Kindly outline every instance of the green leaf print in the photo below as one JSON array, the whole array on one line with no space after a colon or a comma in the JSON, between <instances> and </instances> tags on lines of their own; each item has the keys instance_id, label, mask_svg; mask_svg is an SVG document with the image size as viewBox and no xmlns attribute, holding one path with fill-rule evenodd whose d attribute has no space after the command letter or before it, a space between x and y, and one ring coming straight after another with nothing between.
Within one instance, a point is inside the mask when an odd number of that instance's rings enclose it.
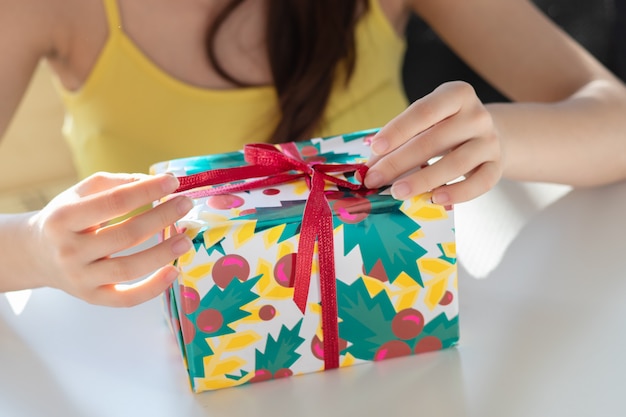
<instances>
[{"instance_id":1,"label":"green leaf print","mask_svg":"<svg viewBox=\"0 0 626 417\"><path fill-rule=\"evenodd\" d=\"M241 308L260 297L251 291L262 275L258 275L245 281L234 278L223 290L215 284L202 299L199 306L195 312L186 316L196 327L195 338L186 346L189 353L189 362L188 366L192 369L195 376L203 376L204 372L203 358L214 354L206 341L206 337L213 337L231 333L235 331L230 325L252 314Z\"/></svg>"},{"instance_id":2,"label":"green leaf print","mask_svg":"<svg viewBox=\"0 0 626 417\"><path fill-rule=\"evenodd\" d=\"M213 351L206 342L204 339L200 340L197 336L193 342L186 347L188 354L186 355L187 363L190 373L194 377L204 378L204 358L213 355Z\"/></svg>"},{"instance_id":3,"label":"green leaf print","mask_svg":"<svg viewBox=\"0 0 626 417\"><path fill-rule=\"evenodd\" d=\"M268 335L264 353L256 349L256 370L266 370L273 374L282 369L288 369L302 356L295 352L305 340L299 334L302 323L302 318L291 330L283 325L276 340L270 335Z\"/></svg>"},{"instance_id":4,"label":"green leaf print","mask_svg":"<svg viewBox=\"0 0 626 417\"><path fill-rule=\"evenodd\" d=\"M438 258L453 265L456 264L457 258L455 257L450 257L446 255L442 245L443 244L439 243L437 245L440 250L442 255Z\"/></svg>"},{"instance_id":5,"label":"green leaf print","mask_svg":"<svg viewBox=\"0 0 626 417\"><path fill-rule=\"evenodd\" d=\"M358 279L351 286L337 280L339 331L340 337L348 342L348 347L341 353L349 353L358 359L372 360L379 347L385 343L395 338L391 328L391 322L396 313L394 308L385 291L383 291L371 298L362 279Z\"/></svg>"},{"instance_id":6,"label":"green leaf print","mask_svg":"<svg viewBox=\"0 0 626 417\"><path fill-rule=\"evenodd\" d=\"M442 313L426 324L426 325L420 335L415 340L415 344L419 342L422 339L428 336L435 336L442 342L442 348L451 347L457 343L459 338L459 330L458 315L449 320L446 315L447 314Z\"/></svg>"},{"instance_id":7,"label":"green leaf print","mask_svg":"<svg viewBox=\"0 0 626 417\"><path fill-rule=\"evenodd\" d=\"M259 275L242 282L238 279L232 279L228 286L222 290L216 285L203 297L200 303L199 311L207 309L214 309L220 312L223 318L223 324L220 329L210 334L212 336L231 333L234 331L228 327L229 325L250 315L252 313L242 310L242 307L258 298L258 294L251 291L262 275Z\"/></svg>"},{"instance_id":8,"label":"green leaf print","mask_svg":"<svg viewBox=\"0 0 626 417\"><path fill-rule=\"evenodd\" d=\"M391 283L403 272L412 277L418 284L423 286L420 272L416 261L428 252L409 237L420 228L419 224L399 210L401 202L389 203L390 196L371 195L367 197L372 205L372 212L359 223L343 223L344 249L346 254L359 245L366 273L372 270L379 259ZM341 223L341 219L335 218L335 228Z\"/></svg>"},{"instance_id":9,"label":"green leaf print","mask_svg":"<svg viewBox=\"0 0 626 417\"><path fill-rule=\"evenodd\" d=\"M245 281L241 281L238 279L233 279L226 288L222 289L215 285L209 291L202 299L198 308L194 313L188 315L189 319L196 324L197 331L195 337L194 342L201 341L200 344L207 344L203 341L207 337L213 337L235 332L230 325L250 315L251 313L243 310L242 307L258 298L258 294L252 292L252 289L260 278L261 274Z\"/></svg>"}]
</instances>

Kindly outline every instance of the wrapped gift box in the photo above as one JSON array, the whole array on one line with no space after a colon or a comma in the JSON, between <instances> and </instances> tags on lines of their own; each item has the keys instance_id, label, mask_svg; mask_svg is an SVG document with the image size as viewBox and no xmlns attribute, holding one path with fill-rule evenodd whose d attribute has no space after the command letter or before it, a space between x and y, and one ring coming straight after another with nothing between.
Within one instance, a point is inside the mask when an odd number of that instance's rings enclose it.
<instances>
[{"instance_id":1,"label":"wrapped gift box","mask_svg":"<svg viewBox=\"0 0 626 417\"><path fill-rule=\"evenodd\" d=\"M434 205L427 194L404 201L394 200L387 190L353 189L345 184L358 184L352 171L332 174L343 182L338 185L322 180L322 197L331 214L325 239L318 223L322 209L306 213L306 203L311 204L313 182L309 175L288 167L285 174L261 175L261 180L235 178L222 187L198 184L185 191L194 198L195 208L175 226L193 238L194 248L177 260L182 275L165 296L168 315L182 352L193 390L198 392L375 361L455 346L459 338L456 258L452 207ZM369 131L290 144L290 155L311 169L364 163L369 155ZM214 173L223 174L225 168L251 166L243 152L180 159L154 164L152 173L171 172L184 180L210 177L215 184ZM310 245L311 259L300 261L305 227L318 240ZM303 266L309 268L310 283L298 277ZM306 215L314 219L303 225ZM281 152L281 148L263 144Z\"/></svg>"}]
</instances>

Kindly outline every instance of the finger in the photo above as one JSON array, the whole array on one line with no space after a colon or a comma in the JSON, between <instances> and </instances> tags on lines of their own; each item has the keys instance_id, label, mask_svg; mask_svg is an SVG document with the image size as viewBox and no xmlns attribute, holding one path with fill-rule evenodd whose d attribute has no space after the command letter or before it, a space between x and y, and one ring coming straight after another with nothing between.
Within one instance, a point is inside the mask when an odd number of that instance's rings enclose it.
<instances>
[{"instance_id":1,"label":"finger","mask_svg":"<svg viewBox=\"0 0 626 417\"><path fill-rule=\"evenodd\" d=\"M97 172L84 179L74 186L74 190L79 197L83 197L101 192L108 189L146 179L150 176L145 174L135 173L130 174L126 173Z\"/></svg>"},{"instance_id":2,"label":"finger","mask_svg":"<svg viewBox=\"0 0 626 417\"><path fill-rule=\"evenodd\" d=\"M455 204L471 200L487 192L498 182L501 177L498 166L495 162L487 162L483 164L464 180L456 183L439 187L432 191L432 201L437 204L444 205Z\"/></svg>"},{"instance_id":3,"label":"finger","mask_svg":"<svg viewBox=\"0 0 626 417\"><path fill-rule=\"evenodd\" d=\"M399 179L393 183L391 190L392 196L397 199L405 199L426 192L433 190L452 181L456 180L465 175L484 163L494 159L493 151L491 151L491 147L483 145L485 141L477 140L471 140L458 147L433 164Z\"/></svg>"},{"instance_id":4,"label":"finger","mask_svg":"<svg viewBox=\"0 0 626 417\"><path fill-rule=\"evenodd\" d=\"M169 265L158 270L143 280L130 284L112 284L103 286L97 289L92 300L88 300L94 304L104 305L114 307L131 307L148 301L164 293L175 280L179 276L179 272L176 267Z\"/></svg>"},{"instance_id":5,"label":"finger","mask_svg":"<svg viewBox=\"0 0 626 417\"><path fill-rule=\"evenodd\" d=\"M114 219L128 214L133 211L151 204L155 201L175 191L179 184L176 178L167 174L163 174L155 176L149 176L144 179L119 185L84 197L57 210L57 216L63 216L72 231L78 232L89 229L93 226L102 224Z\"/></svg>"},{"instance_id":6,"label":"finger","mask_svg":"<svg viewBox=\"0 0 626 417\"><path fill-rule=\"evenodd\" d=\"M94 260L106 257L123 250L140 244L174 223L190 211L193 206L193 202L190 198L183 196L178 196L140 214L118 223L101 228L92 233L80 236L84 241L82 245L85 249L84 259Z\"/></svg>"},{"instance_id":7,"label":"finger","mask_svg":"<svg viewBox=\"0 0 626 417\"><path fill-rule=\"evenodd\" d=\"M474 90L467 83L457 82L442 84L430 94L415 101L406 110L386 124L373 136L371 147L373 155L384 155L398 148L408 140L460 111L467 96L475 96Z\"/></svg>"},{"instance_id":8,"label":"finger","mask_svg":"<svg viewBox=\"0 0 626 417\"><path fill-rule=\"evenodd\" d=\"M89 264L86 268L85 276L90 277L93 286L130 282L148 274L172 262L177 258L192 248L192 242L186 235L181 233L173 236L168 239L142 251L130 255L110 257L98 260Z\"/></svg>"},{"instance_id":9,"label":"finger","mask_svg":"<svg viewBox=\"0 0 626 417\"><path fill-rule=\"evenodd\" d=\"M393 181L402 175L426 163L433 158L442 155L466 141L479 131L482 126L472 123L466 123L465 117L456 117L447 119L412 138L401 147L381 157L371 166L366 175L365 184L368 188L378 188Z\"/></svg>"}]
</instances>

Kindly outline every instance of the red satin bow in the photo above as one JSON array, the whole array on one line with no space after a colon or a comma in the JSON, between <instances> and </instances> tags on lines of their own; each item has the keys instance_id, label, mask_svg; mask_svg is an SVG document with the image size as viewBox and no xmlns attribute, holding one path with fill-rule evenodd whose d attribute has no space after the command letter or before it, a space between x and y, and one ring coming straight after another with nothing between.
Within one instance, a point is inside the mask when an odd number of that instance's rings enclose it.
<instances>
[{"instance_id":1,"label":"red satin bow","mask_svg":"<svg viewBox=\"0 0 626 417\"><path fill-rule=\"evenodd\" d=\"M310 285L311 272L315 241L318 241L318 252L322 314L323 345L325 369L338 368L339 362L338 309L337 311L333 234L333 224L332 213L324 192L325 182L330 182L342 187L354 190L364 189L363 185L353 183L331 175L356 171L363 179L368 168L363 164L328 164L303 161L295 143L287 143L276 146L268 144L247 144L244 149L244 159L250 165L206 171L188 176L179 177L180 187L176 192L183 192L201 187L216 186L188 192L191 197L200 197L261 188L293 181L304 178L310 189L310 194L305 205L297 253L294 283L294 302L304 314ZM240 180L248 180L240 183L231 183Z\"/></svg>"}]
</instances>

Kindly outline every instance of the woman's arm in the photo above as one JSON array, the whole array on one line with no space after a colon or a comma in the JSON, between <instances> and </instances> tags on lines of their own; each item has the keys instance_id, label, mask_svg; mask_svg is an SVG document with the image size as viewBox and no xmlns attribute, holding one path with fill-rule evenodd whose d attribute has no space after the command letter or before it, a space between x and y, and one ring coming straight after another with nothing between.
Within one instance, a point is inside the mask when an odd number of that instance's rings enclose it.
<instances>
[{"instance_id":1,"label":"woman's arm","mask_svg":"<svg viewBox=\"0 0 626 417\"><path fill-rule=\"evenodd\" d=\"M457 54L515 103L482 105L471 89L459 83L444 85L417 102L382 129L374 140L374 152L378 139L390 145L371 163L373 172L379 174L379 181L390 182L420 165L429 156L444 155L440 162L412 174L394 185L403 184L410 195L434 189L434 200L451 203L470 199L489 189L502 174L513 179L557 182L583 186L603 184L626 178L626 87L582 48L547 19L530 2L523 0L413 0L411 6ZM440 186L462 176L467 179L451 186Z\"/></svg>"},{"instance_id":2,"label":"woman's arm","mask_svg":"<svg viewBox=\"0 0 626 417\"><path fill-rule=\"evenodd\" d=\"M52 28L52 22L49 20L55 16L48 8L45 1L39 0L0 0L0 26L1 30L0 47L0 140L4 134L29 84L35 69L42 58L54 54L56 36Z\"/></svg>"},{"instance_id":3,"label":"woman's arm","mask_svg":"<svg viewBox=\"0 0 626 417\"><path fill-rule=\"evenodd\" d=\"M41 59L54 52L54 40L51 31L51 25L44 2L35 0L0 0L0 26L2 33L0 40L0 140L4 134L29 84L34 71ZM27 273L31 260L26 248L27 244L21 240L26 237L25 229L30 214L0 215L0 263L6 266L0 270L0 291L39 286L38 280Z\"/></svg>"},{"instance_id":4,"label":"woman's arm","mask_svg":"<svg viewBox=\"0 0 626 417\"><path fill-rule=\"evenodd\" d=\"M190 239L181 234L135 254L124 256L112 256L150 238L182 217L191 207L191 201L185 197L176 197L152 209L118 223L108 224L111 220L150 204L175 190L179 184L176 179L168 175L152 176L133 174L96 174L86 179L58 196L39 212L0 215L0 292L45 286L57 288L92 303L116 306L129 306L143 302L163 292L179 274L171 262L191 247ZM28 85L34 70L42 58L62 60L70 38L60 16L64 3L51 0L0 0L0 137L6 129Z\"/></svg>"}]
</instances>

